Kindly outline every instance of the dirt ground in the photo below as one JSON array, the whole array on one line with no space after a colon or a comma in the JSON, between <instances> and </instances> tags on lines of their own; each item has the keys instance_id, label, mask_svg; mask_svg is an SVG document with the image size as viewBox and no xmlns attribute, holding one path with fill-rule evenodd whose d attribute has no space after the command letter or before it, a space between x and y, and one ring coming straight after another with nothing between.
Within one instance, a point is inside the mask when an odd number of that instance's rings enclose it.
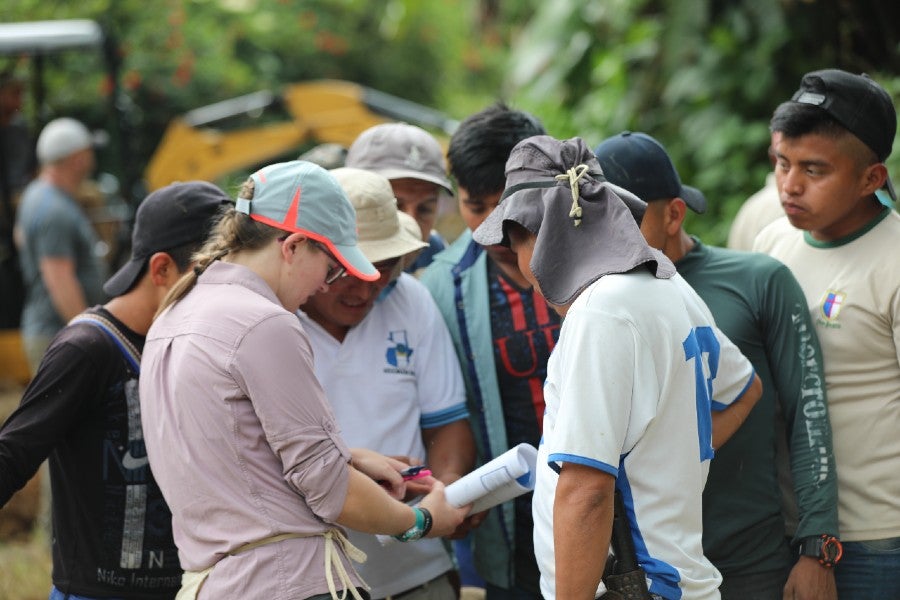
<instances>
[{"instance_id":1,"label":"dirt ground","mask_svg":"<svg viewBox=\"0 0 900 600\"><path fill-rule=\"evenodd\" d=\"M50 568L49 543L45 535L35 529L34 525L40 503L40 477L35 477L0 510L0 600L45 600L50 590ZM24 388L19 385L0 382L0 422L5 421L7 417L18 405Z\"/></svg>"},{"instance_id":2,"label":"dirt ground","mask_svg":"<svg viewBox=\"0 0 900 600\"><path fill-rule=\"evenodd\" d=\"M0 510L0 541L22 541L29 538L39 503L40 485L40 477L35 477ZM8 416L18 405L24 388L15 384L6 383L0 385L0 422L5 421Z\"/></svg>"}]
</instances>

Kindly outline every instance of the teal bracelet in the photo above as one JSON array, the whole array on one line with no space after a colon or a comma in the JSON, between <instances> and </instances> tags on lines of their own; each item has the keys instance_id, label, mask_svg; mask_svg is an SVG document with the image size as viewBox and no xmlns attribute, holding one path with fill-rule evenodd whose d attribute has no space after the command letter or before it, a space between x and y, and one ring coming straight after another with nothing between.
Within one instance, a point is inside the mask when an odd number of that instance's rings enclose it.
<instances>
[{"instance_id":1,"label":"teal bracelet","mask_svg":"<svg viewBox=\"0 0 900 600\"><path fill-rule=\"evenodd\" d=\"M433 522L431 513L427 509L419 507L413 507L415 518L415 522L413 526L402 534L392 536L396 539L402 542L414 541L420 539L428 534L432 527Z\"/></svg>"}]
</instances>

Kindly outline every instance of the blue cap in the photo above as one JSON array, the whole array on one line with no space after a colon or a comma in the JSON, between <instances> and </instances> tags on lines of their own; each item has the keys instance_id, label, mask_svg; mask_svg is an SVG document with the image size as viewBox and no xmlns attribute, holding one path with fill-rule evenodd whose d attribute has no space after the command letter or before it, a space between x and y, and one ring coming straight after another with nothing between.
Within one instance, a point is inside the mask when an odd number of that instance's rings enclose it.
<instances>
[{"instance_id":1,"label":"blue cap","mask_svg":"<svg viewBox=\"0 0 900 600\"><path fill-rule=\"evenodd\" d=\"M625 131L600 143L594 151L604 175L609 182L625 189L646 202L677 197L683 199L686 205L697 213L705 212L707 205L705 197L698 189L683 185L675 168L664 147L654 138L644 133Z\"/></svg>"},{"instance_id":2,"label":"blue cap","mask_svg":"<svg viewBox=\"0 0 900 600\"><path fill-rule=\"evenodd\" d=\"M325 245L351 275L369 282L379 279L379 273L358 247L356 215L353 207L340 185L328 171L313 163L300 160L269 165L250 176L254 183L253 199L238 199L235 208L255 220L288 232L300 233Z\"/></svg>"}]
</instances>

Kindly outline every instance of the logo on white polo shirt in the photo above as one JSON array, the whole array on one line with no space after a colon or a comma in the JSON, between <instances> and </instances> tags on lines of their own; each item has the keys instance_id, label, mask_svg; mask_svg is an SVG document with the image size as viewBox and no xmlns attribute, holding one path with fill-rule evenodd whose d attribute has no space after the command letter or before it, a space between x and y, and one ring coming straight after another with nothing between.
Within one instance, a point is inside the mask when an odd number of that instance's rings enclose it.
<instances>
[{"instance_id":1,"label":"logo on white polo shirt","mask_svg":"<svg viewBox=\"0 0 900 600\"><path fill-rule=\"evenodd\" d=\"M385 373L415 374L410 368L412 355L415 351L409 346L406 330L395 330L389 332L387 338L389 344L386 350L385 357L387 362L392 368L385 368Z\"/></svg>"}]
</instances>

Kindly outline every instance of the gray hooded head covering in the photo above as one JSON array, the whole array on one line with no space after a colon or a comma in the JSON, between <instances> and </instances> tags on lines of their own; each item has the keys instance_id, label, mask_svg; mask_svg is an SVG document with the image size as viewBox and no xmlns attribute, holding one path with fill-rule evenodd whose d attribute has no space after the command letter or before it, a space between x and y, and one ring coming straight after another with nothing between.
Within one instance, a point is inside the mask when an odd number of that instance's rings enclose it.
<instances>
[{"instance_id":1,"label":"gray hooded head covering","mask_svg":"<svg viewBox=\"0 0 900 600\"><path fill-rule=\"evenodd\" d=\"M555 305L566 306L585 288L604 275L627 272L644 265L658 278L671 278L675 273L675 267L662 253L648 246L637 225L647 205L631 193L606 181L596 158L582 139L557 140L549 136L534 136L521 141L514 147L506 164L506 187L499 205L473 233L475 241L483 245L510 245L505 223L512 221L519 224L537 236L530 266L545 298Z\"/></svg>"}]
</instances>

